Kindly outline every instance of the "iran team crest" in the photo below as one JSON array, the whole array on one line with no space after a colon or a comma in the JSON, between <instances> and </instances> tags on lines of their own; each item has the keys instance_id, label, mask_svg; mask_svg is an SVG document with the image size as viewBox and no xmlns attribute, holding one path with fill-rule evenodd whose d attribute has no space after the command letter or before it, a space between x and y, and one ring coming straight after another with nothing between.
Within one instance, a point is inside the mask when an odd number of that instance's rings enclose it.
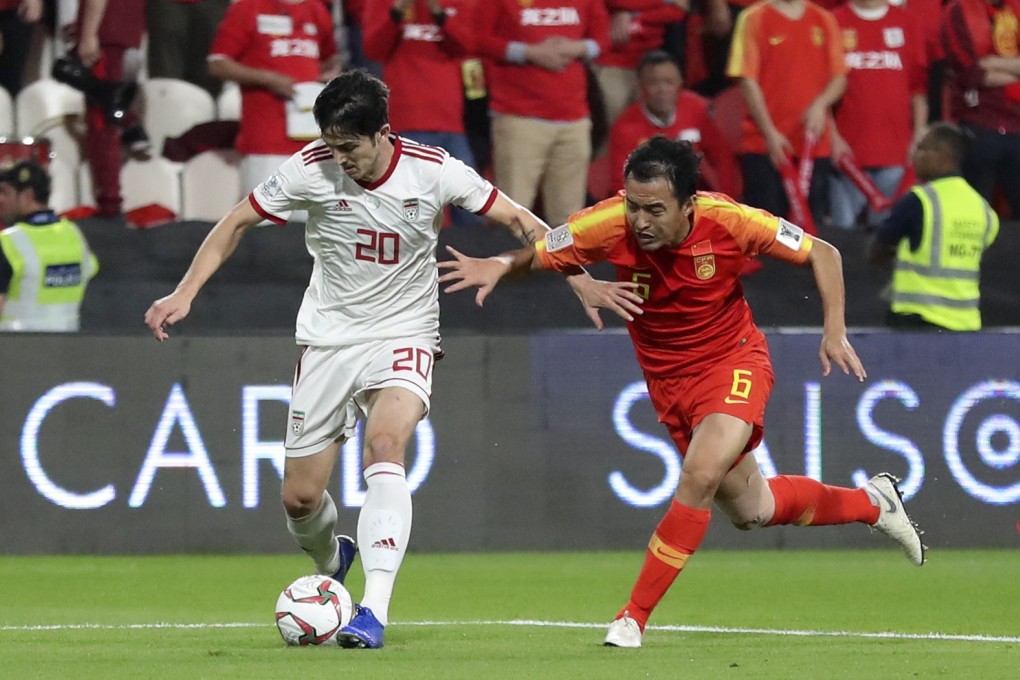
<instances>
[{"instance_id":1,"label":"iran team crest","mask_svg":"<svg viewBox=\"0 0 1020 680\"><path fill-rule=\"evenodd\" d=\"M418 220L419 214L419 203L418 199L404 199L403 204L404 216L406 220L413 222Z\"/></svg>"},{"instance_id":2,"label":"iran team crest","mask_svg":"<svg viewBox=\"0 0 1020 680\"><path fill-rule=\"evenodd\" d=\"M291 415L291 429L295 437L302 435L305 419L305 413L302 411L293 411Z\"/></svg>"}]
</instances>

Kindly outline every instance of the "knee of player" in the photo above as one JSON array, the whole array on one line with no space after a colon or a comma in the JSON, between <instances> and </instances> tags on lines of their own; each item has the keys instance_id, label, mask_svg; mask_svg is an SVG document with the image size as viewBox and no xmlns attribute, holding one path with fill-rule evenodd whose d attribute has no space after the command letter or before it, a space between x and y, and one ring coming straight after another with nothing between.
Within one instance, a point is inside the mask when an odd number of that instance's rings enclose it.
<instances>
[{"instance_id":1,"label":"knee of player","mask_svg":"<svg viewBox=\"0 0 1020 680\"><path fill-rule=\"evenodd\" d=\"M398 437L391 433L387 432L382 432L374 435L366 441L365 448L366 458L369 463L380 462L402 462L403 458L405 442L401 442Z\"/></svg>"},{"instance_id":2,"label":"knee of player","mask_svg":"<svg viewBox=\"0 0 1020 680\"><path fill-rule=\"evenodd\" d=\"M322 498L322 490L312 485L284 484L281 495L283 505L288 516L294 519L299 519L310 515L315 512Z\"/></svg>"}]
</instances>

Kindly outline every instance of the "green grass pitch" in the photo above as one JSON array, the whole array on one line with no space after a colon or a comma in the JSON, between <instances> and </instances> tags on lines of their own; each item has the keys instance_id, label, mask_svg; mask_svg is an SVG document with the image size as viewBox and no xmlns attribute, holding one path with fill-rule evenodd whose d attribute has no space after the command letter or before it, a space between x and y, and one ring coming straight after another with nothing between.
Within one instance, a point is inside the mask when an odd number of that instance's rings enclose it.
<instances>
[{"instance_id":1,"label":"green grass pitch","mask_svg":"<svg viewBox=\"0 0 1020 680\"><path fill-rule=\"evenodd\" d=\"M893 550L862 551L743 552L702 551L690 563L654 615L640 651L601 647L606 624L625 599L642 557L640 553L409 554L398 581L384 650L284 647L272 621L276 596L291 580L312 570L304 556L0 557L0 678L172 678L176 679L397 678L563 678L852 679L945 678L991 680L1020 678L1020 553L1016 551L933 551L926 566L917 569ZM362 575L358 566L347 583L356 601L362 592Z\"/></svg>"}]
</instances>

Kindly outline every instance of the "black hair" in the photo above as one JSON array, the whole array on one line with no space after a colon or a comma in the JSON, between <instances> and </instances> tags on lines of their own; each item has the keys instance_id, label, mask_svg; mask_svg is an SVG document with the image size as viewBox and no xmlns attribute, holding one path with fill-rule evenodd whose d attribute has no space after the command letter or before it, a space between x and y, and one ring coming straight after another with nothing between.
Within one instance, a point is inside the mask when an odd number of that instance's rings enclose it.
<instances>
[{"instance_id":1,"label":"black hair","mask_svg":"<svg viewBox=\"0 0 1020 680\"><path fill-rule=\"evenodd\" d=\"M386 84L363 69L355 69L341 73L330 81L316 99L313 108L313 115L322 132L346 133L362 136L370 136L378 132L388 121L388 107L389 89Z\"/></svg>"},{"instance_id":2,"label":"black hair","mask_svg":"<svg viewBox=\"0 0 1020 680\"><path fill-rule=\"evenodd\" d=\"M48 204L51 193L51 179L46 169L32 160L21 160L0 174L0 183L10 184L18 193L27 189L32 189L37 203Z\"/></svg>"},{"instance_id":3,"label":"black hair","mask_svg":"<svg viewBox=\"0 0 1020 680\"><path fill-rule=\"evenodd\" d=\"M636 68L635 72L639 74L645 69L667 63L672 64L679 69L677 62L668 52L660 49L646 51L642 56Z\"/></svg>"},{"instance_id":4,"label":"black hair","mask_svg":"<svg viewBox=\"0 0 1020 680\"><path fill-rule=\"evenodd\" d=\"M661 135L657 135L639 145L628 157L624 167L624 178L643 183L647 183L662 178L669 182L679 203L683 204L695 193L699 177L699 166L702 158L694 149L692 143L688 141L669 139Z\"/></svg>"},{"instance_id":5,"label":"black hair","mask_svg":"<svg viewBox=\"0 0 1020 680\"><path fill-rule=\"evenodd\" d=\"M972 137L968 138L968 133L961 128L951 123L945 122L935 122L928 128L933 140L952 162L955 167L960 167L967 152L969 142Z\"/></svg>"}]
</instances>

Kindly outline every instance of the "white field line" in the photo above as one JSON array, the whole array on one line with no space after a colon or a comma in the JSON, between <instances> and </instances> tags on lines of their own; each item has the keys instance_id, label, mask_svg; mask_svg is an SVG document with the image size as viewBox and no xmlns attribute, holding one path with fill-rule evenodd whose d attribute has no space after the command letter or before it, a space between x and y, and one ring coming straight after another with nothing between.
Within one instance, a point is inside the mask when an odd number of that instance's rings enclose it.
<instances>
[{"instance_id":1,"label":"white field line","mask_svg":"<svg viewBox=\"0 0 1020 680\"><path fill-rule=\"evenodd\" d=\"M1020 643L1020 636L1004 636L938 633L919 633L799 630L711 626L660 625L647 627L648 631L719 634L764 635L795 637L825 637L867 639L928 640L978 642ZM110 630L155 629L218 629L271 627L271 623L255 623L235 622L231 623L150 623L113 625L101 624L56 624L52 625L0 626L0 631L22 631ZM483 620L479 621L421 621L393 622L398 626L504 626L601 629L605 627L605 623L594 623L532 620Z\"/></svg>"}]
</instances>

